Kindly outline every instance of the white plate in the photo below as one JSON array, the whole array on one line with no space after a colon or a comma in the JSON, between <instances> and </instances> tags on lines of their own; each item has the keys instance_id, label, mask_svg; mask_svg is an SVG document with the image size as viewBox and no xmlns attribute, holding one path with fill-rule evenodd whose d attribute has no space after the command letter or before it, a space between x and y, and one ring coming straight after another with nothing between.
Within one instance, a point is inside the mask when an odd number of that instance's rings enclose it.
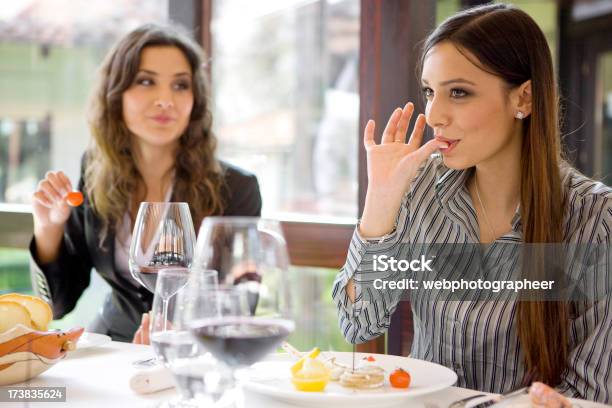
<instances>
[{"instance_id":1,"label":"white plate","mask_svg":"<svg viewBox=\"0 0 612 408\"><path fill-rule=\"evenodd\" d=\"M85 349L93 347L97 347L105 344L112 341L109 336L101 334L88 332L84 332L79 339L77 343L77 350Z\"/></svg>"},{"instance_id":2,"label":"white plate","mask_svg":"<svg viewBox=\"0 0 612 408\"><path fill-rule=\"evenodd\" d=\"M343 387L337 382L329 382L323 392L307 392L297 391L290 380L290 367L296 360L285 354L271 356L266 361L255 364L251 372L251 379L243 386L250 391L268 396L281 401L302 406L342 406L339 404L354 404L360 408L373 407L381 407L405 402L414 397L435 392L454 385L457 380L457 375L452 370L440 365L420 360L397 356L361 353L356 353L356 362L369 355L374 356L378 364L386 370L386 380L383 387L375 390L356 390ZM390 386L388 379L389 374L397 368L403 368L411 374L411 383L408 389L397 389ZM325 352L325 356L335 356L338 362L352 365L352 352Z\"/></svg>"}]
</instances>

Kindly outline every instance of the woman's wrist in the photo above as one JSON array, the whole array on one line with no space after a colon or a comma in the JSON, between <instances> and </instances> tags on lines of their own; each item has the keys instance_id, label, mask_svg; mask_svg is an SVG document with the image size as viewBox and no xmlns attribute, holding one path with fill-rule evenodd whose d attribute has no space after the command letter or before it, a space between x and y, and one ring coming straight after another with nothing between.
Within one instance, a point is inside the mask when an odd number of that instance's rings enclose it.
<instances>
[{"instance_id":1,"label":"woman's wrist","mask_svg":"<svg viewBox=\"0 0 612 408\"><path fill-rule=\"evenodd\" d=\"M43 227L35 225L34 232L34 243L35 243L37 259L39 263L43 264L52 262L56 260L59 253L59 249L61 245L61 241L63 238L63 226L47 226Z\"/></svg>"},{"instance_id":2,"label":"woman's wrist","mask_svg":"<svg viewBox=\"0 0 612 408\"><path fill-rule=\"evenodd\" d=\"M359 233L364 238L373 238L383 236L392 232L395 227L395 221L400 208L402 195L401 192L393 191L372 190L368 189L366 196L364 209L359 226Z\"/></svg>"}]
</instances>

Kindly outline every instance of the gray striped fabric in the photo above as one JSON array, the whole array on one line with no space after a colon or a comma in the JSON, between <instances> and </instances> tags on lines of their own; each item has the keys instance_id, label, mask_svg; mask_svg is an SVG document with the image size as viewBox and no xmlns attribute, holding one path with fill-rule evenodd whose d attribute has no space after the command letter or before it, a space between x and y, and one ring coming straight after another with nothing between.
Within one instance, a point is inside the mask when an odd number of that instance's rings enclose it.
<instances>
[{"instance_id":1,"label":"gray striped fabric","mask_svg":"<svg viewBox=\"0 0 612 408\"><path fill-rule=\"evenodd\" d=\"M378 239L363 239L355 229L345 265L336 277L332 295L338 309L340 327L346 339L352 343L364 342L383 334L389 326L391 316L397 306L402 291L376 291L368 285L379 272L372 272L372 256L384 254L401 259L409 259L400 250L411 247L407 243L434 243L458 245L479 242L478 225L475 210L465 184L472 170L454 170L444 167L440 155L433 155L421 168L404 198L392 233ZM414 339L410 356L448 366L457 373L459 386L490 392L503 393L520 386L525 374L517 333L516 316L516 303L512 301L446 301L424 296L417 296L411 299L414 318ZM592 304L579 304L568 325L570 336L570 354L566 371L558 388L565 395L603 402L612 402L612 294L607 294L604 299ZM590 180L571 168L563 168L561 174L568 194L565 227L565 243L598 244L609 252L612 221L612 189L601 183ZM491 263L504 260L504 251L494 249L509 243L522 241L522 227L518 207L510 231L490 245ZM345 287L350 277L356 281L356 301L353 305L346 295ZM612 266L605 262L594 262L591 268L599 268L608 273L612 271ZM602 259L610 259L608 252Z\"/></svg>"},{"instance_id":2,"label":"gray striped fabric","mask_svg":"<svg viewBox=\"0 0 612 408\"><path fill-rule=\"evenodd\" d=\"M46 302L51 305L52 305L49 286L46 277L42 271L30 255L30 274L32 287L35 294L40 297Z\"/></svg>"}]
</instances>

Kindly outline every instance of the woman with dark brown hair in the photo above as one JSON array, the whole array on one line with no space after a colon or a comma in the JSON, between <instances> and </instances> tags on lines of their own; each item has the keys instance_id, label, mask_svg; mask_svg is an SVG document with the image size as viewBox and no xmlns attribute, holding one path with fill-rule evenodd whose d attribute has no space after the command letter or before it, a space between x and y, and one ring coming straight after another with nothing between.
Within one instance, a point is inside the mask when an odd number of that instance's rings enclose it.
<instances>
[{"instance_id":1,"label":"woman with dark brown hair","mask_svg":"<svg viewBox=\"0 0 612 408\"><path fill-rule=\"evenodd\" d=\"M231 215L260 216L261 198L255 176L215 158L216 139L211 129L212 123L209 98L209 87L203 67L203 52L197 44L172 27L145 25L133 31L120 40L107 56L101 66L98 83L91 101L89 120L93 142L83 157L81 177L77 188L84 193L84 204L71 209L63 199L72 189L70 181L62 172L48 172L33 197L34 235L30 248L32 257L32 281L36 291L53 306L54 318L60 318L72 310L90 281L90 271L92 267L110 284L112 291L107 298L100 314L92 325L91 330L111 335L115 340L131 341L142 317L151 308L152 294L131 277L127 262L132 229L141 202L179 201L189 203L196 230L203 218L210 215Z\"/></svg>"},{"instance_id":2,"label":"woman with dark brown hair","mask_svg":"<svg viewBox=\"0 0 612 408\"><path fill-rule=\"evenodd\" d=\"M610 230L612 226L612 189L580 174L562 159L557 95L551 55L543 33L528 14L509 5L495 4L465 10L447 19L424 41L421 78L426 105L425 115L418 115L408 143L405 139L414 106L410 103L392 113L379 145L374 142L374 122L369 120L364 133L369 183L362 217L352 239L346 264L337 276L333 291L343 333L349 342L358 343L377 337L386 330L400 298L400 291L371 289L377 274L373 267L373 256L387 255L399 258L417 244L486 244L483 256L493 263L506 261L503 249L512 244L569 243L596 245L604 249L604 260L610 257ZM536 401L543 402L542 391L552 405L568 404L563 395L611 403L612 399L612 306L609 292L596 302L571 304L566 301L481 301L433 300L425 296L411 297L415 334L410 355L451 367L458 375L460 386L500 393L533 383L531 394ZM606 262L594 262L589 273L606 275ZM425 124L433 129L435 138L421 146ZM555 387L555 392L539 382Z\"/></svg>"}]
</instances>

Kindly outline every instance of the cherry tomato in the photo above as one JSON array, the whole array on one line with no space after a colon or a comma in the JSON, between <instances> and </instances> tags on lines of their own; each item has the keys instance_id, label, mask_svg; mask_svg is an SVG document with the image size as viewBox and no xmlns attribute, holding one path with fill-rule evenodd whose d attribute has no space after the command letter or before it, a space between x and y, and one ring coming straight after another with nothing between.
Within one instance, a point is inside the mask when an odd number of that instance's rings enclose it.
<instances>
[{"instance_id":1,"label":"cherry tomato","mask_svg":"<svg viewBox=\"0 0 612 408\"><path fill-rule=\"evenodd\" d=\"M363 360L365 360L369 362L373 362L376 361L374 357L372 356L367 356L369 357L364 357Z\"/></svg>"},{"instance_id":2,"label":"cherry tomato","mask_svg":"<svg viewBox=\"0 0 612 408\"><path fill-rule=\"evenodd\" d=\"M79 191L72 191L74 192L70 192L65 196L65 200L71 207L76 207L80 206L83 202L83 194Z\"/></svg>"},{"instance_id":3,"label":"cherry tomato","mask_svg":"<svg viewBox=\"0 0 612 408\"><path fill-rule=\"evenodd\" d=\"M399 368L392 372L389 379L392 387L397 388L408 388L410 384L411 380L410 374L406 371L400 368Z\"/></svg>"}]
</instances>

